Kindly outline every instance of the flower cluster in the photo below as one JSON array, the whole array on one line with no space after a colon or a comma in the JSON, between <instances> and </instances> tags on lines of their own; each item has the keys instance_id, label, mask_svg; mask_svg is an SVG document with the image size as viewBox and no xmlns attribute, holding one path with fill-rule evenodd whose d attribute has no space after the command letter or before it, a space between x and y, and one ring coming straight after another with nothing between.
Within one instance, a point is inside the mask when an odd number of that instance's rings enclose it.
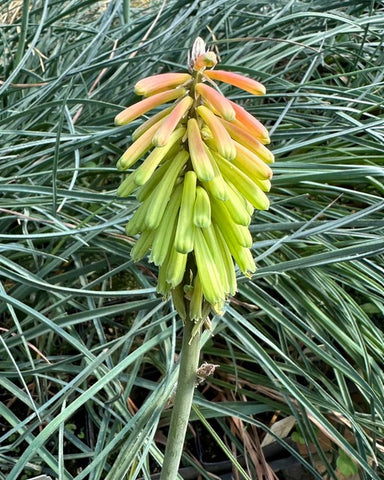
<instances>
[{"instance_id":1,"label":"flower cluster","mask_svg":"<svg viewBox=\"0 0 384 480\"><path fill-rule=\"evenodd\" d=\"M265 94L265 87L258 82L240 74L215 69L216 57L214 53L205 51L205 44L198 38L190 60L190 73L164 73L142 79L135 86L135 93L146 98L117 114L115 125L125 125L159 106L170 104L149 118L132 133L133 142L118 161L118 169L128 170L140 159L145 156L141 164L128 175L118 189L118 196L127 197L135 191L140 205L125 228L128 235L140 234L132 250L132 258L137 262L150 251L150 261L159 267L158 291L166 296L172 293L175 305L182 317L188 314L192 320L202 319L210 306L220 313L228 296L235 294L237 287L234 260L244 274L249 275L256 270L251 251L252 239L248 228L254 209L268 210L269 202L265 192L269 192L272 172L269 166L274 160L272 153L264 146L270 142L266 128L242 107L223 96L214 82L224 82L256 95Z\"/></svg>"}]
</instances>

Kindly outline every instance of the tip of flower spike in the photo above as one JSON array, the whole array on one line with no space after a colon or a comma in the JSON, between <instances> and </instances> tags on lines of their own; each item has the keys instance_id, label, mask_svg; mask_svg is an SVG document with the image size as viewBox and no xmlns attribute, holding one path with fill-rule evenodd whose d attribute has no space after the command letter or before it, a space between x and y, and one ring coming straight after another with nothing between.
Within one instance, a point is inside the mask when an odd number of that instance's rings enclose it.
<instances>
[{"instance_id":1,"label":"tip of flower spike","mask_svg":"<svg viewBox=\"0 0 384 480\"><path fill-rule=\"evenodd\" d=\"M199 71L205 68L210 68L214 67L217 63L217 58L214 52L207 51L206 46L204 41L201 37L197 37L193 45L191 53L189 55L189 64L190 70Z\"/></svg>"},{"instance_id":2,"label":"tip of flower spike","mask_svg":"<svg viewBox=\"0 0 384 480\"><path fill-rule=\"evenodd\" d=\"M215 53L213 52L205 52L196 58L193 68L196 72L204 68L210 68L214 67L217 63L217 58Z\"/></svg>"}]
</instances>

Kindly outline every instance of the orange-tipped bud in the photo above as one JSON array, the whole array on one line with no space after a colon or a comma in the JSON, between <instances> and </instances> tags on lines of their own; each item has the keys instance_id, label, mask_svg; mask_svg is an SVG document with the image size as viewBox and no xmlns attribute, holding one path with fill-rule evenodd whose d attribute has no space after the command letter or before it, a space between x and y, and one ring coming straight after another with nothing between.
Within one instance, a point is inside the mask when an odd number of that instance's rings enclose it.
<instances>
[{"instance_id":1,"label":"orange-tipped bud","mask_svg":"<svg viewBox=\"0 0 384 480\"><path fill-rule=\"evenodd\" d=\"M169 107L162 109L162 110L151 117L138 127L132 134L132 140L134 141L138 139L141 135L160 120L164 118L173 110L174 106L175 105L170 105Z\"/></svg>"},{"instance_id":2,"label":"orange-tipped bud","mask_svg":"<svg viewBox=\"0 0 384 480\"><path fill-rule=\"evenodd\" d=\"M147 97L165 90L173 89L191 80L191 75L187 73L166 73L162 74L155 75L142 79L138 82L136 84L134 88L135 93L138 95Z\"/></svg>"},{"instance_id":3,"label":"orange-tipped bud","mask_svg":"<svg viewBox=\"0 0 384 480\"><path fill-rule=\"evenodd\" d=\"M207 107L203 106L199 106L197 109L198 113L212 132L213 140L218 152L228 160L233 160L236 155L236 151L234 143L228 132L218 118Z\"/></svg>"},{"instance_id":4,"label":"orange-tipped bud","mask_svg":"<svg viewBox=\"0 0 384 480\"><path fill-rule=\"evenodd\" d=\"M197 57L193 66L194 71L198 71L204 68L210 68L214 67L217 63L217 58L215 53L213 52L205 52Z\"/></svg>"},{"instance_id":5,"label":"orange-tipped bud","mask_svg":"<svg viewBox=\"0 0 384 480\"><path fill-rule=\"evenodd\" d=\"M196 86L196 91L203 97L204 101L216 111L217 111L220 116L229 121L234 120L235 116L235 112L230 103L223 95L213 88L209 86L199 82Z\"/></svg>"},{"instance_id":6,"label":"orange-tipped bud","mask_svg":"<svg viewBox=\"0 0 384 480\"><path fill-rule=\"evenodd\" d=\"M189 150L193 168L199 180L202 182L211 181L214 177L214 171L210 160L206 152L204 143L201 138L200 133L199 126L197 120L193 118L188 120L187 129Z\"/></svg>"},{"instance_id":7,"label":"orange-tipped bud","mask_svg":"<svg viewBox=\"0 0 384 480\"><path fill-rule=\"evenodd\" d=\"M129 168L139 159L151 148L153 147L152 140L154 134L159 128L159 127L163 121L162 119L158 121L144 133L127 149L119 160L119 170L125 170Z\"/></svg>"},{"instance_id":8,"label":"orange-tipped bud","mask_svg":"<svg viewBox=\"0 0 384 480\"><path fill-rule=\"evenodd\" d=\"M118 126L125 125L129 123L147 112L158 106L169 102L176 99L185 94L186 91L183 87L178 89L170 90L156 94L137 103L132 105L124 110L119 114L115 118L115 125Z\"/></svg>"},{"instance_id":9,"label":"orange-tipped bud","mask_svg":"<svg viewBox=\"0 0 384 480\"><path fill-rule=\"evenodd\" d=\"M204 73L209 79L224 82L230 84L248 92L255 95L265 95L266 91L265 87L260 83L252 79L237 73L224 71L220 70L209 70L204 72Z\"/></svg>"},{"instance_id":10,"label":"orange-tipped bud","mask_svg":"<svg viewBox=\"0 0 384 480\"><path fill-rule=\"evenodd\" d=\"M255 138L249 133L238 126L232 123L222 119L220 120L223 124L232 138L251 151L261 158L264 162L269 163L273 163L274 159L272 152L265 147L262 143Z\"/></svg>"},{"instance_id":11,"label":"orange-tipped bud","mask_svg":"<svg viewBox=\"0 0 384 480\"><path fill-rule=\"evenodd\" d=\"M246 148L240 144L236 142L236 148L237 154L235 158L232 163L241 170L252 179L256 182L256 179L263 180L267 180L272 178L273 173L270 167L264 162L256 155Z\"/></svg>"},{"instance_id":12,"label":"orange-tipped bud","mask_svg":"<svg viewBox=\"0 0 384 480\"><path fill-rule=\"evenodd\" d=\"M175 130L181 120L189 110L194 100L191 97L187 96L180 101L174 108L171 113L162 123L160 127L156 132L152 140L153 145L160 147L166 145L172 132Z\"/></svg>"},{"instance_id":13,"label":"orange-tipped bud","mask_svg":"<svg viewBox=\"0 0 384 480\"><path fill-rule=\"evenodd\" d=\"M155 148L138 168L135 173L135 177L134 177L136 185L144 185L150 178L155 170L171 149L176 142L182 138L185 133L185 127L180 127L171 134L169 141L166 146Z\"/></svg>"},{"instance_id":14,"label":"orange-tipped bud","mask_svg":"<svg viewBox=\"0 0 384 480\"><path fill-rule=\"evenodd\" d=\"M236 114L236 119L232 122L238 126L246 129L249 133L257 138L261 143L265 144L269 144L270 140L268 132L266 128L262 124L262 123L249 113L242 107L238 105L234 102L230 101L231 104L234 109Z\"/></svg>"}]
</instances>

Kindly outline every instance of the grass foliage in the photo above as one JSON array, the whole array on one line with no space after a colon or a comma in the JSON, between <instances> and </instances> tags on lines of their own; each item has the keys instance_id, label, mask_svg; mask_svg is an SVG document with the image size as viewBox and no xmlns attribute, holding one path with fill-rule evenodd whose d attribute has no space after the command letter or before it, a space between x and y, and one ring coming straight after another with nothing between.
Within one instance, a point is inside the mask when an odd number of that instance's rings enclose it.
<instances>
[{"instance_id":1,"label":"grass foliage","mask_svg":"<svg viewBox=\"0 0 384 480\"><path fill-rule=\"evenodd\" d=\"M126 0L97 2L90 0L2 0L0 7L1 60L0 229L0 479L26 479L44 473L61 480L149 479L161 463L169 412L168 403L178 375L174 360L180 346L180 324L171 305L156 294L156 268L145 260L134 266L128 255L135 239L124 237L124 227L136 207L135 198L121 199L114 196L122 175L114 165L128 144L130 132L140 123L114 128L113 116L136 99L131 88L140 77L171 70L184 70L188 50L199 34L220 54L224 68L244 73L265 83L268 94L261 100L235 89L224 90L266 124L271 131L276 161L270 211L256 213L251 226L258 269L252 280L239 278L239 294L229 302L225 317L212 319L213 334L205 332L202 360L221 366L196 392L192 425L183 464L209 480L208 467L222 450L242 479L256 479L262 470L271 480L273 463L264 462L259 442L278 419L295 416L294 438L300 438L300 453L290 438L276 440L316 478L337 478L337 466L347 459L362 479L376 480L384 476L383 291L383 125L383 53L384 8L380 1L310 0L203 0L153 1L140 8ZM124 460L113 467L118 451L125 450Z\"/></svg>"}]
</instances>

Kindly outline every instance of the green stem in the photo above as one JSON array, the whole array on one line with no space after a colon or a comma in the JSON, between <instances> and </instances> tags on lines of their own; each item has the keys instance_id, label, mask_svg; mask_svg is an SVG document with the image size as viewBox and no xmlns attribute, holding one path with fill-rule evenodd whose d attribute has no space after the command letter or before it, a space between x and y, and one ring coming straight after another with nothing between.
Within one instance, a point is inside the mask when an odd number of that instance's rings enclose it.
<instances>
[{"instance_id":1,"label":"green stem","mask_svg":"<svg viewBox=\"0 0 384 480\"><path fill-rule=\"evenodd\" d=\"M125 25L130 23L130 10L131 4L130 0L124 0L123 3L123 15Z\"/></svg>"},{"instance_id":2,"label":"green stem","mask_svg":"<svg viewBox=\"0 0 384 480\"><path fill-rule=\"evenodd\" d=\"M192 330L194 326L193 322L187 318L184 327L181 353L179 374L177 387L165 453L165 455L160 480L176 480L183 448L195 387L200 351L200 331L191 339Z\"/></svg>"}]
</instances>

